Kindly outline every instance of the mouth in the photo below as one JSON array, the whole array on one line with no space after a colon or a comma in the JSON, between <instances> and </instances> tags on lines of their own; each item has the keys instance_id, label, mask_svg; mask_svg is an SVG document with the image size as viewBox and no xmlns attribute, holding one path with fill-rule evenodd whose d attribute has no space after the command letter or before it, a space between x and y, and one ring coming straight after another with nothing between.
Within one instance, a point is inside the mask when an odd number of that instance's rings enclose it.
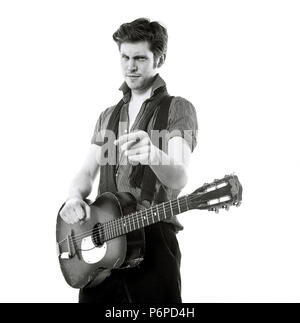
<instances>
[{"instance_id":1,"label":"mouth","mask_svg":"<svg viewBox=\"0 0 300 323\"><path fill-rule=\"evenodd\" d=\"M141 76L139 75L126 75L126 77L133 78L137 78Z\"/></svg>"}]
</instances>

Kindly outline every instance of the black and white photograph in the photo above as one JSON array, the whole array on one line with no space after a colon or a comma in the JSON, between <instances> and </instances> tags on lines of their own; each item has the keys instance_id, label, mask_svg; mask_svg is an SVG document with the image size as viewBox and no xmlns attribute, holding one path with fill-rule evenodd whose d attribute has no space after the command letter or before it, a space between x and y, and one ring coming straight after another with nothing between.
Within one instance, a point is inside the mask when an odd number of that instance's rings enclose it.
<instances>
[{"instance_id":1,"label":"black and white photograph","mask_svg":"<svg viewBox=\"0 0 300 323\"><path fill-rule=\"evenodd\" d=\"M1 247L0 303L98 303L105 309L105 318L125 318L119 307L139 304L152 306L149 314L138 310L126 313L131 319L185 317L194 316L193 307L183 305L206 303L300 303L300 221L298 205L300 155L299 151L300 67L300 3L292 0L214 1L145 1L19 0L4 1L0 2L0 29L1 185Z\"/></svg>"}]
</instances>

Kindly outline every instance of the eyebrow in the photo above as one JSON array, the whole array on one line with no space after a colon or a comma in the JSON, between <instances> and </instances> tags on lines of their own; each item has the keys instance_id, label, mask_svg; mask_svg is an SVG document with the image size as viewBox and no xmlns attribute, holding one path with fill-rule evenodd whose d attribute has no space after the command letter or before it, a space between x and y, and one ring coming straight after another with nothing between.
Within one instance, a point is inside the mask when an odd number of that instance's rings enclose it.
<instances>
[{"instance_id":1,"label":"eyebrow","mask_svg":"<svg viewBox=\"0 0 300 323\"><path fill-rule=\"evenodd\" d=\"M136 55L132 57L135 59L142 58L148 58L148 56L146 55ZM122 56L125 57L129 57L127 55L123 53Z\"/></svg>"}]
</instances>

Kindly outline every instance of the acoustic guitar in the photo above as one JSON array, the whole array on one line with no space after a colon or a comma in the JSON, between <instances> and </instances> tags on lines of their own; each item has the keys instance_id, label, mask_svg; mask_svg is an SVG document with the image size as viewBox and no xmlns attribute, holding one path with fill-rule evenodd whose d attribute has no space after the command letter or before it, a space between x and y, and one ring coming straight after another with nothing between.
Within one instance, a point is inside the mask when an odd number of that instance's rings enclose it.
<instances>
[{"instance_id":1,"label":"acoustic guitar","mask_svg":"<svg viewBox=\"0 0 300 323\"><path fill-rule=\"evenodd\" d=\"M185 212L192 209L208 210L218 212L221 207L228 210L231 205L239 206L242 200L242 187L236 175L227 175L223 178L203 185L191 194L185 195L173 200L154 205L149 208L137 211L137 202L132 194L121 192L116 193L106 192L102 194L90 205L91 213L89 220L73 224L67 224L58 214L56 226L56 237L57 253L62 273L67 283L74 288L81 288L95 285L101 283L110 273L112 269L121 269L135 267L143 260L145 244L143 228Z\"/></svg>"}]
</instances>

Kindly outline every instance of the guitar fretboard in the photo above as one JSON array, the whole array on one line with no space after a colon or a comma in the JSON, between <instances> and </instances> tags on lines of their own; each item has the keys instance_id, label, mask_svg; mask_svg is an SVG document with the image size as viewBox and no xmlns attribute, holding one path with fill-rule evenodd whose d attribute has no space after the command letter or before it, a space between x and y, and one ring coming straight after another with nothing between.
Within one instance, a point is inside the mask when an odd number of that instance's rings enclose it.
<instances>
[{"instance_id":1,"label":"guitar fretboard","mask_svg":"<svg viewBox=\"0 0 300 323\"><path fill-rule=\"evenodd\" d=\"M188 196L186 195L177 199L161 203L153 206L147 209L141 210L108 222L104 223L101 229L102 230L101 234L104 241L107 241L128 233L142 228L164 220L169 219L178 214L185 212L189 210L188 201Z\"/></svg>"}]
</instances>

